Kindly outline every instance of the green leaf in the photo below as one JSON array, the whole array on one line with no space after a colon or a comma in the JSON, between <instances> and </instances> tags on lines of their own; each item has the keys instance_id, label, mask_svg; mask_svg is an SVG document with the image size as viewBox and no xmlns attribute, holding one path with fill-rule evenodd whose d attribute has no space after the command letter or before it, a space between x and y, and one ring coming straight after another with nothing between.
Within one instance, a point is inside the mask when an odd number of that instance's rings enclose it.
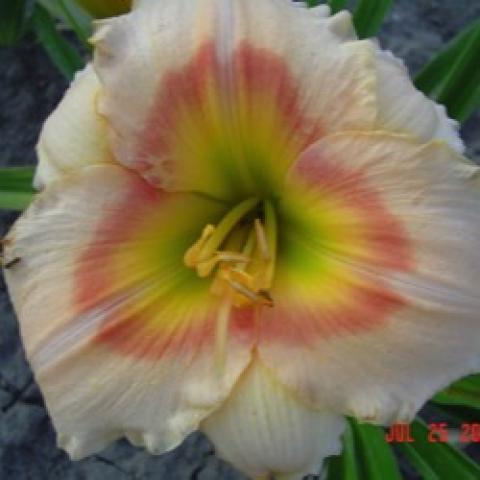
<instances>
[{"instance_id":1,"label":"green leaf","mask_svg":"<svg viewBox=\"0 0 480 480\"><path fill-rule=\"evenodd\" d=\"M325 0L305 0L305 2L310 8L326 3L330 6L332 15L345 8L346 5L348 0L328 0L328 2L325 2Z\"/></svg>"},{"instance_id":2,"label":"green leaf","mask_svg":"<svg viewBox=\"0 0 480 480\"><path fill-rule=\"evenodd\" d=\"M397 446L400 451L404 453L405 456L414 469L421 475L422 480L443 480L435 472L428 463L416 449L409 443L398 443Z\"/></svg>"},{"instance_id":3,"label":"green leaf","mask_svg":"<svg viewBox=\"0 0 480 480\"><path fill-rule=\"evenodd\" d=\"M56 27L55 21L50 15L45 8L37 4L34 11L33 18L33 27L41 43L53 62L64 75L67 79L71 80L76 72L84 66L84 62L78 51L60 34Z\"/></svg>"},{"instance_id":4,"label":"green leaf","mask_svg":"<svg viewBox=\"0 0 480 480\"><path fill-rule=\"evenodd\" d=\"M348 424L342 437L343 445L343 449L341 455L333 457L328 461L328 469L327 480L360 480L360 476L356 460L356 454L354 436L350 426Z\"/></svg>"},{"instance_id":5,"label":"green leaf","mask_svg":"<svg viewBox=\"0 0 480 480\"><path fill-rule=\"evenodd\" d=\"M357 33L360 38L366 38L375 36L379 30L385 17L389 11L393 4L393 0L359 0L358 4L353 15L353 20Z\"/></svg>"},{"instance_id":6,"label":"green leaf","mask_svg":"<svg viewBox=\"0 0 480 480\"><path fill-rule=\"evenodd\" d=\"M19 41L25 31L28 20L28 14L29 10L26 0L0 0L0 46L8 46L13 45Z\"/></svg>"},{"instance_id":7,"label":"green leaf","mask_svg":"<svg viewBox=\"0 0 480 480\"><path fill-rule=\"evenodd\" d=\"M477 20L461 32L438 54L420 71L415 80L416 87L446 106L450 116L462 122L466 120L480 105L480 20Z\"/></svg>"},{"instance_id":8,"label":"green leaf","mask_svg":"<svg viewBox=\"0 0 480 480\"><path fill-rule=\"evenodd\" d=\"M354 434L354 438L358 446L358 459L362 475L359 477L371 480L401 480L401 476L394 456L392 450L385 439L385 434L383 430L376 426L368 424L360 424L352 419L350 421Z\"/></svg>"},{"instance_id":9,"label":"green leaf","mask_svg":"<svg viewBox=\"0 0 480 480\"><path fill-rule=\"evenodd\" d=\"M462 405L447 404L432 402L431 404L442 416L450 425L459 426L464 423L479 423L479 413L478 409L469 407Z\"/></svg>"},{"instance_id":10,"label":"green leaf","mask_svg":"<svg viewBox=\"0 0 480 480\"><path fill-rule=\"evenodd\" d=\"M328 3L331 9L332 15L345 8L347 3L347 0L329 0Z\"/></svg>"},{"instance_id":11,"label":"green leaf","mask_svg":"<svg viewBox=\"0 0 480 480\"><path fill-rule=\"evenodd\" d=\"M8 167L4 168L0 168L0 191L9 190L11 191L27 193L35 191L32 185L34 174L34 167Z\"/></svg>"},{"instance_id":12,"label":"green leaf","mask_svg":"<svg viewBox=\"0 0 480 480\"><path fill-rule=\"evenodd\" d=\"M402 444L402 450L407 456L413 465L422 475L427 471L431 476L422 476L425 480L436 479L446 479L477 480L480 478L480 468L470 458L448 443L436 442L430 442L428 437L429 433L429 428L422 420L418 419L411 424L411 429L412 435L415 441L405 448L406 444Z\"/></svg>"},{"instance_id":13,"label":"green leaf","mask_svg":"<svg viewBox=\"0 0 480 480\"><path fill-rule=\"evenodd\" d=\"M442 404L455 405L462 405L480 409L480 375L471 375L456 382L446 389L436 395L433 399L434 402Z\"/></svg>"},{"instance_id":14,"label":"green leaf","mask_svg":"<svg viewBox=\"0 0 480 480\"><path fill-rule=\"evenodd\" d=\"M91 20L86 26L82 21L84 13L77 8L75 8L75 3L69 2L67 6L65 0L57 0L60 6L68 24L76 34L79 39L89 51L91 47L88 40L92 33L92 24Z\"/></svg>"},{"instance_id":15,"label":"green leaf","mask_svg":"<svg viewBox=\"0 0 480 480\"><path fill-rule=\"evenodd\" d=\"M34 167L13 167L11 168L0 168L0 208L7 209L22 210L28 206L33 198L35 191L32 185L34 171Z\"/></svg>"},{"instance_id":16,"label":"green leaf","mask_svg":"<svg viewBox=\"0 0 480 480\"><path fill-rule=\"evenodd\" d=\"M88 51L91 49L88 39L92 34L93 29L92 24L93 19L91 16L78 6L76 2L69 0L37 0L52 16L59 19L72 29Z\"/></svg>"},{"instance_id":17,"label":"green leaf","mask_svg":"<svg viewBox=\"0 0 480 480\"><path fill-rule=\"evenodd\" d=\"M28 207L34 197L34 193L12 192L0 191L0 209L4 209L15 210L21 211Z\"/></svg>"},{"instance_id":18,"label":"green leaf","mask_svg":"<svg viewBox=\"0 0 480 480\"><path fill-rule=\"evenodd\" d=\"M461 53L465 44L469 39L476 28L477 28L480 21L476 21L471 25L463 30L438 53L417 74L415 78L415 85L427 95L433 95L437 94L442 85L446 83L448 73L452 65Z\"/></svg>"}]
</instances>

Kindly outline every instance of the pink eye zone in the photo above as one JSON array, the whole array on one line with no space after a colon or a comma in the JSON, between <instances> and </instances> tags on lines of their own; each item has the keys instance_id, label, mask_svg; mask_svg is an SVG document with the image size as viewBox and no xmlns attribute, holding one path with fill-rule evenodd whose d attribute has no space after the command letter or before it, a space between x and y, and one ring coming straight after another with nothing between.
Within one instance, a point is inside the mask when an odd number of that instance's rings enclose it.
<instances>
[{"instance_id":1,"label":"pink eye zone","mask_svg":"<svg viewBox=\"0 0 480 480\"><path fill-rule=\"evenodd\" d=\"M295 193L287 193L276 202L279 234L278 256L274 259L279 273L273 280L271 294L273 307L258 312L251 303L233 308L229 318L229 333L252 343L277 341L296 344L311 343L316 338L328 338L367 332L382 326L394 312L405 306L405 300L374 272L393 270L407 272L414 268L410 242L400 221L388 211L380 195L361 172L345 169L338 159L325 160L314 149L303 154L286 185ZM91 247L86 253L77 277L78 287L77 305L80 311L102 303L115 304L115 297L121 298L123 289L128 294L121 307L106 315L103 326L97 336L97 341L126 355L152 359L162 357L166 350L177 353L196 343L210 349L215 341L215 303L219 299L211 294L210 279L199 278L184 265L183 255L198 234L202 220L198 220L198 227L191 227L183 244L168 226L172 221L177 223L195 214L186 203L185 210L165 200L163 194L138 179L130 182L129 193L111 218L105 218ZM189 313L189 299L193 302L203 295L211 300L193 314ZM225 208L216 206L205 218L206 223L217 224ZM148 280L152 285L143 285L140 293L131 292L131 285L139 285ZM176 294L178 295L177 310L168 313ZM170 270L169 285L168 289L162 288L162 283ZM182 318L182 324L170 319Z\"/></svg>"},{"instance_id":2,"label":"pink eye zone","mask_svg":"<svg viewBox=\"0 0 480 480\"><path fill-rule=\"evenodd\" d=\"M171 182L182 190L207 190L217 183L224 187L218 194L225 198L238 198L259 190L267 191L304 148L323 134L320 119L306 115L305 98L301 97L297 84L284 61L273 53L253 47L246 42L239 45L228 59L219 59L213 42L208 42L198 50L188 64L166 75L160 85L154 102L138 141L136 167L153 184L156 177Z\"/></svg>"},{"instance_id":3,"label":"pink eye zone","mask_svg":"<svg viewBox=\"0 0 480 480\"><path fill-rule=\"evenodd\" d=\"M262 324L262 340L266 342L277 340L287 343L315 342L319 338L339 337L368 332L384 326L393 313L406 306L406 301L387 283L390 272L413 272L415 268L411 241L399 218L390 212L383 199L361 171L343 167L341 159L331 158L325 160L315 147L302 155L294 169L290 181L297 193L289 196L280 209L285 220L279 250L279 270L277 290L281 293L278 308L264 314L268 317Z\"/></svg>"}]
</instances>

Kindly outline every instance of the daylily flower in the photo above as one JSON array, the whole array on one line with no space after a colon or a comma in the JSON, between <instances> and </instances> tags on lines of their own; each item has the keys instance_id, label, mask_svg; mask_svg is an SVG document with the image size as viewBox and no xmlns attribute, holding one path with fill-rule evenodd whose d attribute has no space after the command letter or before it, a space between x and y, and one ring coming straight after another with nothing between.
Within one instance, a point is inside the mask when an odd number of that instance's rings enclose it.
<instances>
[{"instance_id":1,"label":"daylily flower","mask_svg":"<svg viewBox=\"0 0 480 480\"><path fill-rule=\"evenodd\" d=\"M93 17L100 18L110 17L128 12L130 10L132 2L131 0L76 0L78 4L82 6L86 11L90 13Z\"/></svg>"},{"instance_id":2,"label":"daylily flower","mask_svg":"<svg viewBox=\"0 0 480 480\"><path fill-rule=\"evenodd\" d=\"M58 443L75 459L92 453L123 436L157 454L177 446L188 433L200 428L214 442L218 454L254 478L298 479L320 469L324 457L340 452L345 415L380 424L409 421L429 396L461 375L479 370L480 245L479 169L463 157L455 123L446 117L445 111L414 89L402 64L371 41L357 41L348 12L330 17L327 6L311 10L284 0L142 0L127 15L102 22L94 38L95 60L75 80L62 102L46 122L38 146L39 164L35 184L44 189L5 238L6 278L20 324L26 350L58 434Z\"/></svg>"}]
</instances>

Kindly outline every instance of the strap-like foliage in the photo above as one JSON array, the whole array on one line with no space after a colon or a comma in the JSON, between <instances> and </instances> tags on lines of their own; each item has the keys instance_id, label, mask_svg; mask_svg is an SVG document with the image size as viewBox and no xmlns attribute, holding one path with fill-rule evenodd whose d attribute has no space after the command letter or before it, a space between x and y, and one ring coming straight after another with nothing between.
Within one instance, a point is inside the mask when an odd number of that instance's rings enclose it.
<instances>
[{"instance_id":1,"label":"strap-like foliage","mask_svg":"<svg viewBox=\"0 0 480 480\"><path fill-rule=\"evenodd\" d=\"M45 8L37 4L34 11L33 18L33 24L34 30L40 41L53 62L57 67L67 78L71 80L76 72L83 67L84 61L79 53L59 32L56 27L56 23Z\"/></svg>"},{"instance_id":2,"label":"strap-like foliage","mask_svg":"<svg viewBox=\"0 0 480 480\"><path fill-rule=\"evenodd\" d=\"M0 46L6 46L15 44L21 37L25 31L27 26L29 9L27 0L0 0Z\"/></svg>"},{"instance_id":3,"label":"strap-like foliage","mask_svg":"<svg viewBox=\"0 0 480 480\"><path fill-rule=\"evenodd\" d=\"M348 424L342 438L343 448L341 455L333 457L329 459L327 468L328 470L327 480L361 480L359 469L357 465L357 448L352 429L349 424Z\"/></svg>"},{"instance_id":4,"label":"strap-like foliage","mask_svg":"<svg viewBox=\"0 0 480 480\"><path fill-rule=\"evenodd\" d=\"M378 33L385 18L393 4L393 0L358 0L357 6L354 12L353 20L359 38L366 38L375 36Z\"/></svg>"},{"instance_id":5,"label":"strap-like foliage","mask_svg":"<svg viewBox=\"0 0 480 480\"><path fill-rule=\"evenodd\" d=\"M37 0L37 2L45 8L53 17L58 19L72 30L83 44L86 49L91 49L87 39L92 35L93 30L92 25L92 17L79 7L75 1L69 0Z\"/></svg>"},{"instance_id":6,"label":"strap-like foliage","mask_svg":"<svg viewBox=\"0 0 480 480\"><path fill-rule=\"evenodd\" d=\"M383 480L387 479L392 480L401 480L401 476L395 458L391 449L385 439L385 434L382 428L368 424L361 424L353 419L349 419L349 424L343 436L343 450L341 455L337 457L333 457L328 463L328 471L327 480Z\"/></svg>"},{"instance_id":7,"label":"strap-like foliage","mask_svg":"<svg viewBox=\"0 0 480 480\"><path fill-rule=\"evenodd\" d=\"M0 206L5 209L22 210L28 206L32 199L34 194L32 183L34 171L33 167L15 167L13 168L0 168Z\"/></svg>"},{"instance_id":8,"label":"strap-like foliage","mask_svg":"<svg viewBox=\"0 0 480 480\"><path fill-rule=\"evenodd\" d=\"M480 20L476 20L458 35L420 71L415 80L415 86L441 103L445 104L450 115L461 122L465 121L480 105Z\"/></svg>"},{"instance_id":9,"label":"strap-like foliage","mask_svg":"<svg viewBox=\"0 0 480 480\"><path fill-rule=\"evenodd\" d=\"M466 377L456 382L452 385L435 396L433 400L437 403L442 404L457 405L461 405L480 409L480 375L471 375L473 376ZM479 423L480 421L480 414L479 416Z\"/></svg>"},{"instance_id":10,"label":"strap-like foliage","mask_svg":"<svg viewBox=\"0 0 480 480\"><path fill-rule=\"evenodd\" d=\"M442 441L435 442L430 429L422 420L418 419L411 424L412 434L415 441L408 444L405 443L399 444L401 449L412 465L422 476L425 480L446 479L479 480L480 476L480 469L477 464L464 454L458 449L453 447L450 443Z\"/></svg>"}]
</instances>

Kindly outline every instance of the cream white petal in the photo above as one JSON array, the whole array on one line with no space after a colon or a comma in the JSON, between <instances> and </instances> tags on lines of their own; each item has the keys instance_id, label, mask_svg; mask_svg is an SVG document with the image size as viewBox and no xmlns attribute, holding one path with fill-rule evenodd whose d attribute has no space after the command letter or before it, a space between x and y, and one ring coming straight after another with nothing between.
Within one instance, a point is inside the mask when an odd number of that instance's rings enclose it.
<instances>
[{"instance_id":1,"label":"cream white petal","mask_svg":"<svg viewBox=\"0 0 480 480\"><path fill-rule=\"evenodd\" d=\"M269 309L260 327L264 330L259 351L263 361L274 370L279 379L307 400L340 412L378 423L409 421L428 398L457 378L480 370L480 212L479 167L466 161L443 142L437 141L424 145L408 137L377 133L368 134L348 133L327 137L303 155L297 167L321 200L336 192L347 206L336 218L331 212L332 224L325 230L333 235L338 227L350 229L350 237L361 239L359 229L375 240L372 246L362 249L357 241L344 250L340 244L331 245L313 234L300 238L293 256L318 267L318 273L305 274L315 267L303 266L298 276L291 267L289 277L278 278L283 285L271 293L276 299L275 308ZM294 235L286 234L283 247L288 257L289 241L296 241ZM319 207L312 203L304 207L313 214ZM352 294L341 296L343 285L351 289ZM365 211L355 210L363 202ZM359 223L362 214L368 223ZM371 221L380 215L378 223Z\"/></svg>"},{"instance_id":2,"label":"cream white petal","mask_svg":"<svg viewBox=\"0 0 480 480\"><path fill-rule=\"evenodd\" d=\"M140 2L131 14L102 22L94 39L96 47L94 63L106 91L99 106L109 121L114 151L124 165L148 172L145 177L162 185L171 187L170 169L182 159L164 153L165 145L149 148L159 135L179 136L172 118L191 112L192 138L197 129L193 119L201 116L207 122L228 111L232 130L235 126L238 98L249 98L248 84L257 85L251 77L269 75L270 103L285 102L285 85L293 86L286 94L297 98L292 107L292 115L302 114L309 121L298 126L303 135L318 137L326 133L348 129L367 129L373 126L376 114L374 49L369 42L351 41L351 22L345 13L330 18L324 17L325 9L318 10L317 15L303 8L296 8L287 0L264 0L260 2L248 2L237 0L168 0L160 2ZM231 75L245 46L275 60L275 69L270 61L262 68L251 68L247 60L241 58L247 93L238 90L238 75ZM207 101L193 114L191 110L198 100L196 87L208 99L210 94L220 99L220 113ZM213 93L207 89L210 80L201 80L209 67L215 80ZM183 97L184 105L171 106L166 107L164 99ZM201 50L213 45L213 64L208 50ZM184 89L184 96L170 89Z\"/></svg>"},{"instance_id":3,"label":"cream white petal","mask_svg":"<svg viewBox=\"0 0 480 480\"><path fill-rule=\"evenodd\" d=\"M250 359L250 345L234 334L228 335L226 347L228 351L223 368L219 369L213 354L215 306L209 302L209 284L203 285L182 262L184 251L178 247L184 241L187 248L203 226L220 207L206 200L165 195L152 188L138 176L118 166L89 166L47 188L16 223L6 238L5 257L9 261L18 257L17 263L5 270L7 284L16 311L27 356L45 399L47 408L58 435L58 443L75 459L96 452L120 436L126 436L154 453L161 453L178 445L187 435L198 427L199 422L223 401Z\"/></svg>"},{"instance_id":4,"label":"cream white petal","mask_svg":"<svg viewBox=\"0 0 480 480\"><path fill-rule=\"evenodd\" d=\"M459 134L459 123L449 118L444 107L437 104L414 87L408 71L404 63L390 52L378 49L376 62L378 79L378 113L376 127L377 129L414 135L423 141L429 141L435 139L444 140L456 151L463 153L464 146Z\"/></svg>"},{"instance_id":5,"label":"cream white petal","mask_svg":"<svg viewBox=\"0 0 480 480\"><path fill-rule=\"evenodd\" d=\"M298 8L301 8L308 9L311 14L316 15L320 18L324 18L329 17L331 13L331 8L327 5L318 5L314 7L309 7L307 3L302 1L298 1L300 2L293 2L293 5Z\"/></svg>"},{"instance_id":6,"label":"cream white petal","mask_svg":"<svg viewBox=\"0 0 480 480\"><path fill-rule=\"evenodd\" d=\"M244 373L225 404L202 422L201 428L213 442L218 455L255 479L268 478L269 473L277 479L301 480L305 475L319 473L324 459L329 456L339 454L341 449L340 437L345 427L345 420L339 415L323 410L316 411L303 404L290 392L280 385L260 361L256 358Z\"/></svg>"},{"instance_id":7,"label":"cream white petal","mask_svg":"<svg viewBox=\"0 0 480 480\"><path fill-rule=\"evenodd\" d=\"M34 180L35 188L42 188L70 173L85 166L112 161L107 134L106 122L99 114L96 106L100 90L100 83L92 65L90 63L83 71L79 72L56 109L49 116L43 126L37 146L37 154L39 162Z\"/></svg>"}]
</instances>

